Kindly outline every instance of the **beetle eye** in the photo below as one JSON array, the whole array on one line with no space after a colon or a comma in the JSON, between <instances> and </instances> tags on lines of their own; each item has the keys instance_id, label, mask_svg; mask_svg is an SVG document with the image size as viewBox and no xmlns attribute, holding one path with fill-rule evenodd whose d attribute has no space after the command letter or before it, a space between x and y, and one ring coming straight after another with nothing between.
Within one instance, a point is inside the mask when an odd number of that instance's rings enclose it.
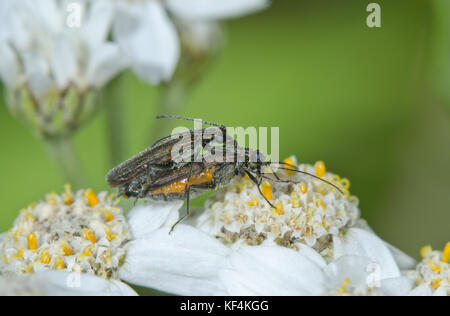
<instances>
[{"instance_id":1,"label":"beetle eye","mask_svg":"<svg viewBox=\"0 0 450 316\"><path fill-rule=\"evenodd\" d=\"M126 192L125 193L125 194L128 198L132 197L136 197L137 196L136 192L128 191Z\"/></svg>"}]
</instances>

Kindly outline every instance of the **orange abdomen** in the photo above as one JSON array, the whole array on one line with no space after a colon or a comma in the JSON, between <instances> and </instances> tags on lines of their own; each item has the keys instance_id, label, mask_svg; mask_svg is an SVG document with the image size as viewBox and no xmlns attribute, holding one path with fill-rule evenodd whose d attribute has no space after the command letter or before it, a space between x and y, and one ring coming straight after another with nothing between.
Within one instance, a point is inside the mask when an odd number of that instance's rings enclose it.
<instances>
[{"instance_id":1,"label":"orange abdomen","mask_svg":"<svg viewBox=\"0 0 450 316\"><path fill-rule=\"evenodd\" d=\"M185 189L193 185L199 185L204 184L211 183L213 179L216 167L212 167L212 168L204 170L197 174L192 174L191 178L187 187L186 186L187 178L181 180L170 184L163 187L158 188L152 191L150 191L152 195L169 195L177 193L179 194L184 193Z\"/></svg>"}]
</instances>

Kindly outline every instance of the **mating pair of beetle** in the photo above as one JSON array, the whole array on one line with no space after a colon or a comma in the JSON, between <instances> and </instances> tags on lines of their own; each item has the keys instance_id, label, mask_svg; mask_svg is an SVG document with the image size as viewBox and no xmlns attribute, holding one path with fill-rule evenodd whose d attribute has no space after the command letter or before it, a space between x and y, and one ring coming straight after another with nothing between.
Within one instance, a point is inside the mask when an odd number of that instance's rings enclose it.
<instances>
[{"instance_id":1,"label":"mating pair of beetle","mask_svg":"<svg viewBox=\"0 0 450 316\"><path fill-rule=\"evenodd\" d=\"M260 193L270 206L275 207L261 191L260 186L263 179L278 182L294 182L287 180L281 180L275 171L268 174L263 172L263 168L277 165L277 169L286 170L307 175L327 183L343 193L336 185L312 174L297 169L292 165L282 162L266 162L263 154L256 150L239 147L235 139L226 133L226 127L222 125L208 122L202 122L213 127L187 130L180 133L165 137L135 156L117 166L107 174L106 179L110 186L118 188L118 194L128 197L143 198L155 200L186 200L186 215L174 223L171 230L189 214L191 198L209 190L214 190L230 183L235 176L247 176L257 187ZM189 121L196 121L193 119L176 116L158 116L157 119L179 119ZM176 148L184 149L188 148L188 157L184 156ZM198 159L200 153L202 158ZM275 178L268 176L272 174Z\"/></svg>"}]
</instances>

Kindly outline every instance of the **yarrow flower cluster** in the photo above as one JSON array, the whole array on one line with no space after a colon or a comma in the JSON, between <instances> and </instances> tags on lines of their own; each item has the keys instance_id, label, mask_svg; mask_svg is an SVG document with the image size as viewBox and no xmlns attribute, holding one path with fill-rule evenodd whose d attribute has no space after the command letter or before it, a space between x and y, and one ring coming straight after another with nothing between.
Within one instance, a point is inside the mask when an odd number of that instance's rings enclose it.
<instances>
[{"instance_id":1,"label":"yarrow flower cluster","mask_svg":"<svg viewBox=\"0 0 450 316\"><path fill-rule=\"evenodd\" d=\"M22 211L11 230L6 236L0 247L0 271L5 272L28 273L51 269L92 274L107 278L118 278L118 271L119 265L124 259L126 250L125 245L131 237L126 220L120 209L115 206L116 202L104 192L97 196L92 190L81 190L74 195L68 186L65 193L61 195L54 193L47 195L45 200L39 203L30 205Z\"/></svg>"},{"instance_id":2,"label":"yarrow flower cluster","mask_svg":"<svg viewBox=\"0 0 450 316\"><path fill-rule=\"evenodd\" d=\"M15 279L14 284L5 283L0 286L0 293L12 294L17 293L24 294L75 295L137 295L134 291L122 281L126 281L126 277L121 277L121 270L124 265L132 268L126 274L133 278L146 279L135 274L142 272L133 266L140 266L148 254L144 252L142 257L130 255L126 249L146 237L142 229L151 229L152 225L160 225L159 221L152 216L153 223L144 228L141 223L149 223L149 213L136 210L125 217L121 208L117 204L119 200L105 192L96 194L90 189L72 192L69 185L66 189L62 194L50 193L41 201L30 205L21 211L12 228L7 232L0 235L0 279ZM170 205L164 205L164 212L168 214L172 212ZM174 203L172 208L179 209L179 203ZM29 291L36 288L37 293ZM169 221L176 220L170 216ZM157 211L159 206L155 205Z\"/></svg>"},{"instance_id":3,"label":"yarrow flower cluster","mask_svg":"<svg viewBox=\"0 0 450 316\"><path fill-rule=\"evenodd\" d=\"M299 243L303 243L313 248L324 256L329 258L333 257L332 238L342 236L347 229L356 225L360 215L357 198L348 194L350 183L347 179L342 179L337 175L325 171L325 166L323 162L318 162L315 166L305 165L297 166L299 170L315 174L345 190L344 195L335 188L314 178L302 176L291 171L283 171L278 174L281 179L288 179L291 183L265 181L262 185L262 191L265 196L276 208L272 208L260 194L257 187L248 179L237 178L231 187L223 188L205 204L205 212L199 220L205 219L205 225L210 226L209 233L214 235L227 245L237 243L251 245L259 245L266 241L271 241L280 246L297 249ZM289 158L285 162L292 165L296 164L294 158Z\"/></svg>"}]
</instances>

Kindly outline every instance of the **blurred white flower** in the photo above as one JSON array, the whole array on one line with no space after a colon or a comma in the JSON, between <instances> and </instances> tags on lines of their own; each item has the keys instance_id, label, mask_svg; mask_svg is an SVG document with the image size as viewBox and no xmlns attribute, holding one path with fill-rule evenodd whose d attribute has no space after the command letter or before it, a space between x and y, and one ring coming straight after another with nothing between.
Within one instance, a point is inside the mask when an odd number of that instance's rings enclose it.
<instances>
[{"instance_id":1,"label":"blurred white flower","mask_svg":"<svg viewBox=\"0 0 450 316\"><path fill-rule=\"evenodd\" d=\"M101 295L112 294L135 295L134 291L119 278L120 270L125 260L129 260L139 263L140 258L131 258L127 251L130 241L136 241L140 240L131 235L130 230L139 230L142 218L141 214L137 219L130 215L129 220L123 216L121 209L116 205L118 201L104 192L97 195L91 190L81 190L74 194L67 185L66 192L60 195L53 193L47 195L45 200L30 205L20 213L13 226L8 232L0 235L0 274L7 276L26 275L35 274L39 276L39 284L45 284L44 280L49 280L49 285L43 290L49 290L51 295L56 293L52 290L71 291L78 295ZM164 209L179 209L180 203L165 204ZM7 287L4 291L12 291L15 289ZM67 273L49 273L60 271ZM130 277L135 278L131 271Z\"/></svg>"},{"instance_id":2,"label":"blurred white flower","mask_svg":"<svg viewBox=\"0 0 450 316\"><path fill-rule=\"evenodd\" d=\"M128 64L117 43L107 41L114 12L104 1L95 1L91 3L81 0L42 0L38 1L24 0L2 0L0 13L0 77L8 88L10 99L9 104L15 114L38 126L43 134L54 134L59 127L49 126L55 117L59 116L74 128L78 125L84 111L94 111L98 105L86 103L94 94ZM79 27L70 23L69 4L78 6L81 22Z\"/></svg>"},{"instance_id":3,"label":"blurred white flower","mask_svg":"<svg viewBox=\"0 0 450 316\"><path fill-rule=\"evenodd\" d=\"M10 86L14 88L23 84L29 84L34 96L39 99L54 86L62 90L73 84L82 89L87 89L91 87L101 87L124 67L125 63L119 48L115 43L108 41L108 35L114 12L102 1L93 1L88 7L86 1L80 0L61 1L57 0L30 1L24 0L4 0L2 11L0 46L3 55L1 65L10 69L1 72L3 80ZM70 27L67 20L68 16L67 6L74 3L79 5L82 10L82 21L79 27ZM9 61L7 64L3 58Z\"/></svg>"},{"instance_id":4,"label":"blurred white flower","mask_svg":"<svg viewBox=\"0 0 450 316\"><path fill-rule=\"evenodd\" d=\"M269 0L166 0L144 0L140 1L124 0L115 0L117 12L114 21L114 37L129 56L132 63L133 70L142 78L152 83L156 83L169 80L175 71L180 53L180 46L177 32L176 23L182 27L188 25L198 29L200 24L203 29L202 34L198 32L191 32L191 36L196 35L200 36L195 42L205 41L205 28L215 29L214 21L229 18L241 16L265 8L269 5Z\"/></svg>"},{"instance_id":5,"label":"blurred white flower","mask_svg":"<svg viewBox=\"0 0 450 316\"><path fill-rule=\"evenodd\" d=\"M130 66L140 77L152 83L167 81L171 78L176 68L180 53L180 36L182 44L192 56L199 52L213 52L222 38L216 20L243 15L263 8L268 5L268 0L241 0L237 1L201 0L188 1L178 0L144 0L140 1L126 0L3 0L0 4L0 78L8 88L9 106L14 115L27 122L38 135L46 138L66 136L72 132L97 111L100 104L97 99L99 90L121 71ZM187 81L192 81L202 69L201 65L184 65L192 73Z\"/></svg>"},{"instance_id":6,"label":"blurred white flower","mask_svg":"<svg viewBox=\"0 0 450 316\"><path fill-rule=\"evenodd\" d=\"M255 279L266 279L268 286L272 281L282 284L291 278L308 278L308 269L296 271L294 276L292 271L282 276L287 266L297 267L300 263L312 261L322 270L326 264L345 257L363 257L376 268L377 277L381 280L400 278L401 274L396 261L397 257L410 265L413 260L397 250L393 253L385 243L373 233L366 229L360 219L356 199L347 194L343 196L329 185L310 177L300 176L296 174L286 174L282 177L301 183L293 184L271 182L262 184L262 192L277 207L273 210L260 195L256 187L246 180L240 179L221 190L207 202L205 211L186 222L177 226L172 234L168 234L175 210L154 209L153 203L138 207L130 213L142 213L141 225L131 232L140 239L130 243L128 250L129 255L120 271L121 277L137 284L183 295L217 295L246 293L238 284L242 284L262 295L290 294L277 286L270 292L270 286L259 292L244 279L252 274ZM349 181L327 172L323 163L318 163L315 167L303 165L298 169L312 172L334 183L348 194ZM320 284L321 292L330 291L336 283L332 283ZM258 262L246 261L245 256L250 252L258 256ZM279 273L269 279L265 271L275 270L280 265ZM294 286L301 284L300 280L292 281L291 294L300 293ZM314 290L309 294L320 294ZM282 259L281 254L287 255Z\"/></svg>"}]
</instances>

